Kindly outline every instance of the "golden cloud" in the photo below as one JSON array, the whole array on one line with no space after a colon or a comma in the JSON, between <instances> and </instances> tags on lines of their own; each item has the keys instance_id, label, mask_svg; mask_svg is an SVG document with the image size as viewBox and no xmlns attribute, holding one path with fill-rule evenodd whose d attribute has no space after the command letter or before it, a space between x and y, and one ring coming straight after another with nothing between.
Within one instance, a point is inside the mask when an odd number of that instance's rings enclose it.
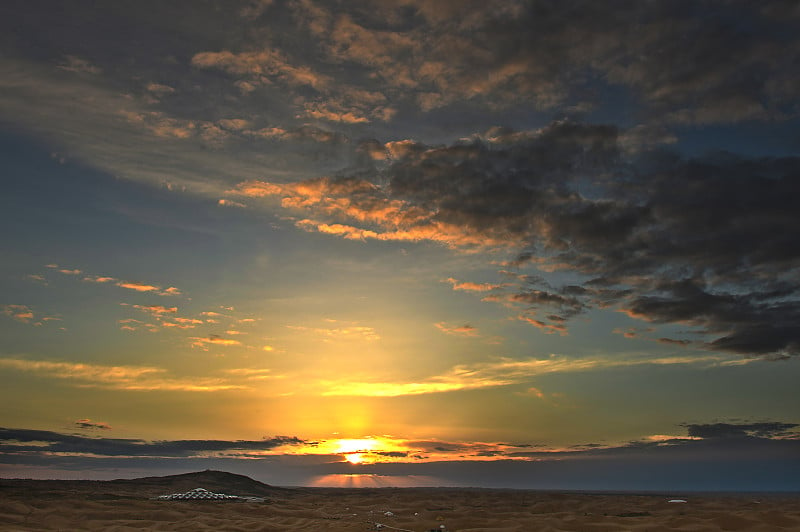
<instances>
[{"instance_id":1,"label":"golden cloud","mask_svg":"<svg viewBox=\"0 0 800 532\"><path fill-rule=\"evenodd\" d=\"M247 388L245 386L216 378L172 378L165 375L166 369L149 366L110 366L69 362L59 362L10 358L0 358L0 367L35 374L42 377L76 381L75 386L102 388L116 390L141 391L185 391L202 392L218 391Z\"/></svg>"},{"instance_id":2,"label":"golden cloud","mask_svg":"<svg viewBox=\"0 0 800 532\"><path fill-rule=\"evenodd\" d=\"M534 377L547 374L598 370L647 365L683 365L726 366L741 360L712 355L696 357L628 358L604 358L600 357L579 359L553 355L545 359L522 359L498 358L489 362L470 365L457 365L446 373L415 382L386 382L326 381L318 384L323 388L322 396L355 396L388 397L448 392L524 384Z\"/></svg>"},{"instance_id":3,"label":"golden cloud","mask_svg":"<svg viewBox=\"0 0 800 532\"><path fill-rule=\"evenodd\" d=\"M344 339L358 339L370 341L376 341L381 339L373 327L350 324L339 327L325 328L317 328L302 326L287 325L286 327L295 330L306 331L321 335L327 339L331 340L335 339L339 340ZM334 322L337 320L328 320Z\"/></svg>"}]
</instances>

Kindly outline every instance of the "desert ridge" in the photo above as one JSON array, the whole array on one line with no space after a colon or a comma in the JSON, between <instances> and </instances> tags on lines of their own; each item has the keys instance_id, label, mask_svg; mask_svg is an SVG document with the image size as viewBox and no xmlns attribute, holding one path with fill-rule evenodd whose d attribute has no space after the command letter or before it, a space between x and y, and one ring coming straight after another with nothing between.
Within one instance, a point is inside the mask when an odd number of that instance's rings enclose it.
<instances>
[{"instance_id":1,"label":"desert ridge","mask_svg":"<svg viewBox=\"0 0 800 532\"><path fill-rule=\"evenodd\" d=\"M624 494L547 492L522 490L437 488L279 488L243 476L214 470L195 473L115 481L45 480L0 479L0 531L87 530L118 532L139 530L188 531L337 531L398 530L418 532L436 531L620 531L660 532L673 530L710 531L734 530L761 531L800 530L800 494ZM191 492L199 487L210 493L232 495L239 499L157 499L165 495Z\"/></svg>"}]
</instances>

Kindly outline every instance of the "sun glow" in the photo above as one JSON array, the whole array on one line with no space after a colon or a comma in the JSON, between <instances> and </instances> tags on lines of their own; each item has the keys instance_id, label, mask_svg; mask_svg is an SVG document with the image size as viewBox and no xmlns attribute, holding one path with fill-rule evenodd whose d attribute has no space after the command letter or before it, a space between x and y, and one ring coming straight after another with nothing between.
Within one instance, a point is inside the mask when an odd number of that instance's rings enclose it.
<instances>
[{"instance_id":1,"label":"sun glow","mask_svg":"<svg viewBox=\"0 0 800 532\"><path fill-rule=\"evenodd\" d=\"M375 439L365 438L363 439L340 439L335 442L337 446L334 452L343 455L346 460L352 464L371 463L372 461L369 455L380 443Z\"/></svg>"}]
</instances>

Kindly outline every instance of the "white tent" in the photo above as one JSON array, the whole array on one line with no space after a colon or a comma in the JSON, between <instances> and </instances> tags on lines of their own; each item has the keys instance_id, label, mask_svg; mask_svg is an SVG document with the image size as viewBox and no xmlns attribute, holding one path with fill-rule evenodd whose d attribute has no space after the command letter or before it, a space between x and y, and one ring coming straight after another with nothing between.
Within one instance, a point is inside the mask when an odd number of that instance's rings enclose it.
<instances>
[{"instance_id":1,"label":"white tent","mask_svg":"<svg viewBox=\"0 0 800 532\"><path fill-rule=\"evenodd\" d=\"M202 488L196 488L184 493L175 493L156 497L157 500L239 500L251 502L263 502L264 498L254 497L245 497L220 493L215 493Z\"/></svg>"}]
</instances>

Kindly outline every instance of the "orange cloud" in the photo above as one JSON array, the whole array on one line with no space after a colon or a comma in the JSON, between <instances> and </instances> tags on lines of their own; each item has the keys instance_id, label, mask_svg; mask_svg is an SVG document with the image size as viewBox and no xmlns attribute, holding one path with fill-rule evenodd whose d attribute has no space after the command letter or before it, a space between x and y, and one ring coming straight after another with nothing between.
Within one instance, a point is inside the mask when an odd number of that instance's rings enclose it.
<instances>
[{"instance_id":1,"label":"orange cloud","mask_svg":"<svg viewBox=\"0 0 800 532\"><path fill-rule=\"evenodd\" d=\"M223 206L231 207L246 208L246 205L242 203L227 199L219 199L218 201L218 205Z\"/></svg>"},{"instance_id":2,"label":"orange cloud","mask_svg":"<svg viewBox=\"0 0 800 532\"><path fill-rule=\"evenodd\" d=\"M159 295L172 296L182 295L182 293L178 288L174 287L168 287L160 292Z\"/></svg>"},{"instance_id":3,"label":"orange cloud","mask_svg":"<svg viewBox=\"0 0 800 532\"><path fill-rule=\"evenodd\" d=\"M5 305L3 308L3 313L11 318L24 323L28 323L35 318L32 310L25 305Z\"/></svg>"},{"instance_id":4,"label":"orange cloud","mask_svg":"<svg viewBox=\"0 0 800 532\"><path fill-rule=\"evenodd\" d=\"M448 324L444 322L440 322L434 324L439 330L447 334L453 335L474 337L478 335L478 329L472 325L466 324L458 326L453 326Z\"/></svg>"},{"instance_id":5,"label":"orange cloud","mask_svg":"<svg viewBox=\"0 0 800 532\"><path fill-rule=\"evenodd\" d=\"M101 284L113 283L116 286L138 292L150 292L165 296L177 296L182 294L180 289L171 286L163 290L159 285L126 281L121 281L113 276L87 274L83 277L83 281ZM58 264L52 264L47 264L45 267L57 270L66 275L76 276L85 273L79 269L60 268Z\"/></svg>"},{"instance_id":6,"label":"orange cloud","mask_svg":"<svg viewBox=\"0 0 800 532\"><path fill-rule=\"evenodd\" d=\"M213 335L213 334L206 337L191 337L192 343L192 347L197 347L207 351L210 346L224 346L222 347L239 346L243 344L239 341L233 339L223 338L218 335Z\"/></svg>"},{"instance_id":7,"label":"orange cloud","mask_svg":"<svg viewBox=\"0 0 800 532\"><path fill-rule=\"evenodd\" d=\"M461 282L451 277L443 281L452 284L453 290L482 292L489 291L508 286L507 284L476 283L472 282Z\"/></svg>"},{"instance_id":8,"label":"orange cloud","mask_svg":"<svg viewBox=\"0 0 800 532\"><path fill-rule=\"evenodd\" d=\"M145 312L149 313L154 316L160 316L164 314L173 314L177 312L177 307L167 307L159 305L131 305L132 307Z\"/></svg>"},{"instance_id":9,"label":"orange cloud","mask_svg":"<svg viewBox=\"0 0 800 532\"><path fill-rule=\"evenodd\" d=\"M2 306L2 313L11 318L22 323L29 324L36 326L41 326L50 321L61 321L61 318L53 316L43 316L37 317L33 310L29 307L25 305L19 305L11 304Z\"/></svg>"},{"instance_id":10,"label":"orange cloud","mask_svg":"<svg viewBox=\"0 0 800 532\"><path fill-rule=\"evenodd\" d=\"M278 79L292 86L310 86L316 89L321 90L330 83L330 79L326 76L315 72L308 67L291 64L286 56L276 49L265 49L253 52L233 53L229 51L196 53L192 58L191 62L193 66L207 69L214 68L239 76L245 75L250 77L250 83L261 85L270 84L270 79Z\"/></svg>"},{"instance_id":11,"label":"orange cloud","mask_svg":"<svg viewBox=\"0 0 800 532\"><path fill-rule=\"evenodd\" d=\"M110 283L112 282L117 284L118 280L112 277L104 276L92 276L88 276L83 278L84 281L98 283Z\"/></svg>"},{"instance_id":12,"label":"orange cloud","mask_svg":"<svg viewBox=\"0 0 800 532\"><path fill-rule=\"evenodd\" d=\"M139 292L148 292L159 291L160 287L154 285L150 285L138 283L126 282L118 282L117 286Z\"/></svg>"},{"instance_id":13,"label":"orange cloud","mask_svg":"<svg viewBox=\"0 0 800 532\"><path fill-rule=\"evenodd\" d=\"M567 328L561 324L546 323L526 315L520 315L516 318L542 330L548 334L558 333L563 336L567 335Z\"/></svg>"},{"instance_id":14,"label":"orange cloud","mask_svg":"<svg viewBox=\"0 0 800 532\"><path fill-rule=\"evenodd\" d=\"M367 117L358 115L353 111L348 111L342 110L336 111L332 110L327 106L323 104L307 104L305 111L308 116L317 119L323 119L335 122L341 122L353 124L356 123L365 123L370 121Z\"/></svg>"},{"instance_id":15,"label":"orange cloud","mask_svg":"<svg viewBox=\"0 0 800 532\"><path fill-rule=\"evenodd\" d=\"M353 240L416 241L426 240L440 243L452 248L481 249L488 247L507 247L513 243L503 234L496 234L461 224L451 223L437 219L437 212L428 210L397 199L390 199L380 187L361 179L344 179L318 178L295 183L281 184L259 181L247 181L239 184L227 194L256 198L281 197L281 207L310 213L314 217L298 220L296 224L300 229L330 234ZM368 224L372 227L359 227L346 222L351 221Z\"/></svg>"},{"instance_id":16,"label":"orange cloud","mask_svg":"<svg viewBox=\"0 0 800 532\"><path fill-rule=\"evenodd\" d=\"M187 318L177 317L172 319L177 323L196 325L201 324L204 322L202 320L191 318Z\"/></svg>"},{"instance_id":17,"label":"orange cloud","mask_svg":"<svg viewBox=\"0 0 800 532\"><path fill-rule=\"evenodd\" d=\"M543 399L545 396L543 392L539 389L535 387L529 387L524 393L524 395L527 395L534 396L538 398Z\"/></svg>"}]
</instances>

